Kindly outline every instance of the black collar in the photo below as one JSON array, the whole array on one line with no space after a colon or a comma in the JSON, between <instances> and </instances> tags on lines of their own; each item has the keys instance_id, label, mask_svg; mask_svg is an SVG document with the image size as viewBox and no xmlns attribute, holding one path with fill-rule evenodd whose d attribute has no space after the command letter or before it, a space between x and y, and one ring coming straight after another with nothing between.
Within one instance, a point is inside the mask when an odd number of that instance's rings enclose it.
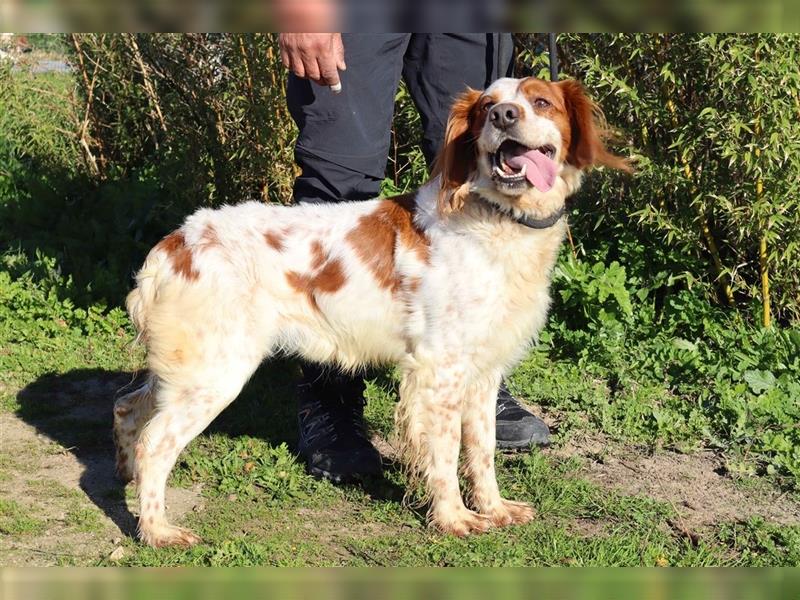
<instances>
[{"instance_id":1,"label":"black collar","mask_svg":"<svg viewBox=\"0 0 800 600\"><path fill-rule=\"evenodd\" d=\"M541 230L549 228L556 224L564 215L566 211L565 204L545 218L537 219L527 215L517 216L511 212L502 208L490 201L482 199L485 204L489 206L493 210L509 218L515 222L528 228Z\"/></svg>"}]
</instances>

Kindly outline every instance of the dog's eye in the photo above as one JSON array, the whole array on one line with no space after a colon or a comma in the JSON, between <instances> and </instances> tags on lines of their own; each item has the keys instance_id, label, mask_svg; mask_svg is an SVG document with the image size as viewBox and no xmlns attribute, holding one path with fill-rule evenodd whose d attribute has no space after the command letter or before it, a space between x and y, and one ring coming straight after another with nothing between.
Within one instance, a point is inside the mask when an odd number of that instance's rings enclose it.
<instances>
[{"instance_id":1,"label":"dog's eye","mask_svg":"<svg viewBox=\"0 0 800 600\"><path fill-rule=\"evenodd\" d=\"M547 100L543 98L538 98L534 100L534 107L540 109L542 109L547 108L551 106L551 103Z\"/></svg>"},{"instance_id":2,"label":"dog's eye","mask_svg":"<svg viewBox=\"0 0 800 600\"><path fill-rule=\"evenodd\" d=\"M490 100L485 102L484 102L481 108L482 111L487 112L493 107L495 103Z\"/></svg>"}]
</instances>

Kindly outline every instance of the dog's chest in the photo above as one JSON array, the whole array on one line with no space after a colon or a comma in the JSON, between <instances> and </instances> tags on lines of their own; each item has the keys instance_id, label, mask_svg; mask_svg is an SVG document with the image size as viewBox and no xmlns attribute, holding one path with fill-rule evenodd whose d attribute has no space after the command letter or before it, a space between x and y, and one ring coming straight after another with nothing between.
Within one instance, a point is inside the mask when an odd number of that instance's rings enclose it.
<instances>
[{"instance_id":1,"label":"dog's chest","mask_svg":"<svg viewBox=\"0 0 800 600\"><path fill-rule=\"evenodd\" d=\"M487 244L487 238L472 239L468 236L446 236L435 246L438 253L433 262L424 302L447 346L466 348L489 361L517 354L520 348L526 346L544 324L549 304L549 285L551 273L564 233L564 226L560 224L549 230L528 235L513 235L503 238L491 239Z\"/></svg>"}]
</instances>

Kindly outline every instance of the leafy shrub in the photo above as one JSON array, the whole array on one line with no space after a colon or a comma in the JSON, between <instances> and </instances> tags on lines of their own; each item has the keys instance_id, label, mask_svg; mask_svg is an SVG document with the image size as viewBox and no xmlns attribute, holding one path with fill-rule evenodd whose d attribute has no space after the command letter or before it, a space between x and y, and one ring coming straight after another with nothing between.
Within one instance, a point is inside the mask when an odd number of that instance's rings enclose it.
<instances>
[{"instance_id":1,"label":"leafy shrub","mask_svg":"<svg viewBox=\"0 0 800 600\"><path fill-rule=\"evenodd\" d=\"M185 213L199 206L255 198L288 203L293 176L292 145L295 130L285 105L283 73L274 36L259 34L228 34L70 35L73 62L79 74L88 113L89 144L96 175L102 178L123 178L143 169L156 168L157 178L166 184L167 202Z\"/></svg>"},{"instance_id":2,"label":"leafy shrub","mask_svg":"<svg viewBox=\"0 0 800 600\"><path fill-rule=\"evenodd\" d=\"M796 67L800 56L798 35L638 34L568 35L559 36L565 71L581 79L601 105L609 121L629 145L625 152L637 157L637 176L630 181L607 176L592 178L578 201L597 215L578 232L582 238L612 237L634 227L639 231L638 243L648 247L661 244L667 249L674 275L681 272L717 285L722 303L747 307L755 301L760 303L760 321L767 326L773 313L783 322L800 319L800 119L800 75ZM543 59L535 54L537 39L521 36L523 71L541 72Z\"/></svg>"},{"instance_id":3,"label":"leafy shrub","mask_svg":"<svg viewBox=\"0 0 800 600\"><path fill-rule=\"evenodd\" d=\"M576 261L566 251L554 274L555 302L548 326L541 334L539 350L525 362L517 375L520 392L570 413L581 412L608 433L622 437L635 437L659 445L680 447L700 441L730 451L728 469L744 474L759 472L788 475L787 483L794 486L800 479L800 432L795 425L800 417L800 333L797 327L764 328L747 324L734 314L708 304L700 287L679 287L662 297L653 294L653 283L640 275L651 266L644 259L628 261L626 269L595 254L590 260Z\"/></svg>"}]
</instances>

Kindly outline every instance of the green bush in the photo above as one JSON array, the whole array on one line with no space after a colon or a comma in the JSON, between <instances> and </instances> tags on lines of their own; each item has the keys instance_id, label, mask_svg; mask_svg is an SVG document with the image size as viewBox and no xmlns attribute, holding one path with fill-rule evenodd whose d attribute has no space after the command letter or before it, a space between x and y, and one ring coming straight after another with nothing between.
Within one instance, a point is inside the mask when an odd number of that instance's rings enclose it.
<instances>
[{"instance_id":1,"label":"green bush","mask_svg":"<svg viewBox=\"0 0 800 600\"><path fill-rule=\"evenodd\" d=\"M567 412L584 414L603 431L623 439L633 437L660 446L677 447L692 446L699 442L729 451L728 469L741 474L760 472L789 475L788 483L800 481L800 432L796 427L800 414L800 328L766 328L743 323L721 307L713 307L691 289L678 289L657 303L652 296L652 283L637 276L647 265L631 260L626 268L595 253L596 262L574 260L567 251L554 274L555 303L547 328L541 335L539 348L518 374L522 393ZM560 382L571 380L576 383L559 390Z\"/></svg>"},{"instance_id":2,"label":"green bush","mask_svg":"<svg viewBox=\"0 0 800 600\"><path fill-rule=\"evenodd\" d=\"M22 250L32 257L37 250L57 258L59 267L74 278L76 303L87 306L96 300L119 305L130 286L130 278L154 243L199 206L241 201L250 198L288 202L294 173L291 141L295 132L283 98L283 73L278 69L273 36L165 35L147 36L78 34L39 42L66 48L74 72L38 74L24 68L0 67L0 249Z\"/></svg>"},{"instance_id":3,"label":"green bush","mask_svg":"<svg viewBox=\"0 0 800 600\"><path fill-rule=\"evenodd\" d=\"M294 126L285 106L284 77L274 36L262 34L160 34L144 35L122 34L74 34L70 36L71 57L81 85L89 119L86 140L93 158L95 175L102 179L124 178L142 170L155 169L159 180L165 183L171 209L187 212L197 207L254 198L289 203L294 170L292 158Z\"/></svg>"},{"instance_id":4,"label":"green bush","mask_svg":"<svg viewBox=\"0 0 800 600\"><path fill-rule=\"evenodd\" d=\"M737 307L768 325L773 315L784 323L800 319L800 200L800 75L796 70L798 37L789 35L568 35L558 37L564 73L581 78L627 146L622 151L636 158L638 172L633 179L617 176L592 177L575 202L580 210L574 222L579 251L590 252L597 238L618 237L622 230L636 229L637 240L652 256L647 276L677 287L699 282L711 301ZM291 153L294 128L286 109L283 91L284 71L277 56L275 36L263 35L74 35L69 40L90 117L84 141L95 178L124 179L147 174L163 188L154 210L175 220L199 205L238 201L249 196L288 203L294 170ZM420 122L403 87L398 91L386 193L415 187L425 178L425 167L417 142ZM520 48L518 72L543 75L546 58L535 34L517 35Z\"/></svg>"},{"instance_id":5,"label":"green bush","mask_svg":"<svg viewBox=\"0 0 800 600\"><path fill-rule=\"evenodd\" d=\"M783 322L800 320L800 82L800 38L796 35L639 34L569 35L559 36L564 71L582 80L628 146L624 152L637 158L637 175L630 181L608 176L592 178L581 196L581 206L593 213L579 229L582 239L615 236L632 227L639 231L638 243L652 248L654 266L663 265L672 274L716 283L721 303L748 309L758 302L760 322L768 326L772 313ZM541 58L535 57L536 37L521 36L523 69L538 73L543 67Z\"/></svg>"},{"instance_id":6,"label":"green bush","mask_svg":"<svg viewBox=\"0 0 800 600\"><path fill-rule=\"evenodd\" d=\"M30 258L42 254L53 258L59 271L71 276L74 284L69 297L79 305L86 306L97 300L110 304L120 303L129 285L129 277L157 236L173 223L148 208L154 206L162 185L151 174L141 173L134 178L100 182L88 174L79 139L78 107L73 103L75 83L70 74L56 73L39 74L0 72L0 251L23 252Z\"/></svg>"}]
</instances>

